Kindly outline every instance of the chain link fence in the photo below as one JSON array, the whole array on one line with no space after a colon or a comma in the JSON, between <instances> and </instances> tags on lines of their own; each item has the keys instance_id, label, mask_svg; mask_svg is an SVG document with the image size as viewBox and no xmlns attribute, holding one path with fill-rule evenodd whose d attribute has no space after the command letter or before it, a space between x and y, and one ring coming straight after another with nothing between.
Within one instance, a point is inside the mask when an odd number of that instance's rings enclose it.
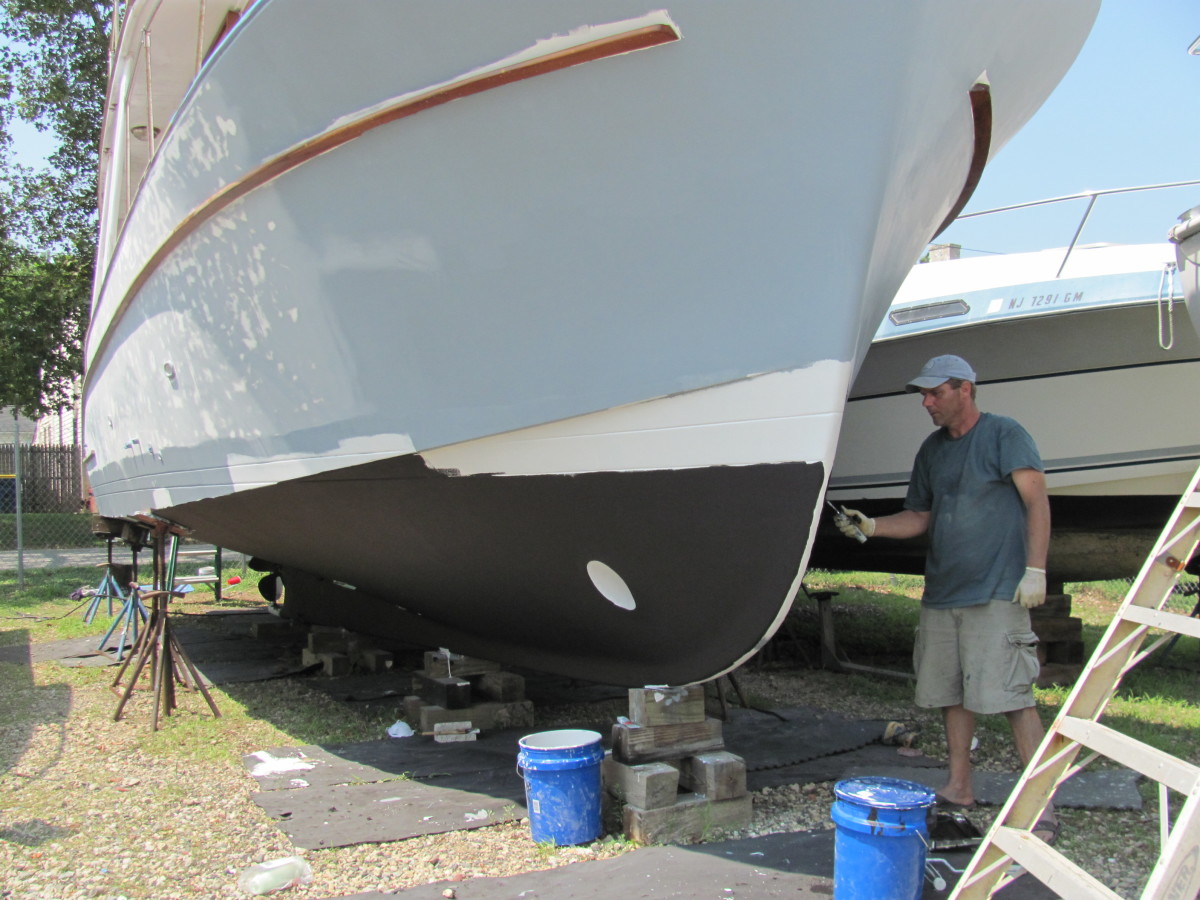
<instances>
[{"instance_id":1,"label":"chain link fence","mask_svg":"<svg viewBox=\"0 0 1200 900\"><path fill-rule=\"evenodd\" d=\"M15 551L21 548L32 550L86 550L103 548L104 542L91 533L91 518L85 508L82 450L80 446L45 446L9 443L0 445L0 551Z\"/></svg>"},{"instance_id":2,"label":"chain link fence","mask_svg":"<svg viewBox=\"0 0 1200 900\"><path fill-rule=\"evenodd\" d=\"M83 452L79 445L0 444L0 571L96 565L107 561L109 549L106 538L93 532L93 516L86 508L86 481L83 476ZM220 565L225 574L245 578L249 575L244 554L224 550ZM131 558L131 547L119 540L114 540L111 550L114 561L128 563ZM196 575L190 569L198 565L214 565L212 556L183 564L182 575ZM149 550L141 553L142 562L149 566ZM208 546L188 543L189 549Z\"/></svg>"}]
</instances>

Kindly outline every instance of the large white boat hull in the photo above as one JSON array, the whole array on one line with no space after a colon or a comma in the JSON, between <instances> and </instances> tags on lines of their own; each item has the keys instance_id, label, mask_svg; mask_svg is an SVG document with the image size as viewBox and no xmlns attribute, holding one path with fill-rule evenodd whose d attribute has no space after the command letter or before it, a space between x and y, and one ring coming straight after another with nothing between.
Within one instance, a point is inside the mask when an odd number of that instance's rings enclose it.
<instances>
[{"instance_id":1,"label":"large white boat hull","mask_svg":"<svg viewBox=\"0 0 1200 900\"><path fill-rule=\"evenodd\" d=\"M797 592L853 372L903 274L985 161L1035 110L1073 59L1095 15L1095 2L837 6L793 1L754 5L690 2L656 13L630 0L440 3L359 2L338 7L336 28L324 3L259 0L211 55L180 104L124 220L112 209L123 185L120 167L109 168L85 392L92 484L103 515L154 514L193 530L197 537L252 553L287 576L289 609L313 620L336 620L551 670L631 684L700 680L739 664L769 636ZM990 147L970 92L990 81ZM133 53L118 56L118 87L139 72Z\"/></svg>"}]
</instances>

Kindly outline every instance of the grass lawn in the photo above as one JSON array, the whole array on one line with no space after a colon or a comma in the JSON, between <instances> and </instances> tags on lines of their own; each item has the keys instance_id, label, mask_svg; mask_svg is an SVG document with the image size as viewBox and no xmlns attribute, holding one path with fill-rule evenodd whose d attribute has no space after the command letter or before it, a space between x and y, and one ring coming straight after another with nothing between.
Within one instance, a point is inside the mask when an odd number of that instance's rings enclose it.
<instances>
[{"instance_id":1,"label":"grass lawn","mask_svg":"<svg viewBox=\"0 0 1200 900\"><path fill-rule=\"evenodd\" d=\"M1167 653L1163 647L1125 675L1103 718L1106 724L1170 754L1200 765L1200 641L1182 636ZM809 572L805 582L810 591L833 590L838 643L854 663L911 671L912 635L917 623L922 582L921 577L873 573ZM1065 590L1072 597L1071 616L1081 618L1085 658L1090 658L1130 586L1125 580L1067 584ZM819 661L819 631L814 604L800 600L791 617L798 630L809 638L812 660ZM1044 711L1052 715L1068 697L1069 686L1035 688L1035 697ZM1184 614L1192 612L1197 597L1180 593L1171 598L1166 608ZM1007 732L1003 717L982 717L978 726ZM1152 632L1142 649L1147 648L1159 632Z\"/></svg>"},{"instance_id":2,"label":"grass lawn","mask_svg":"<svg viewBox=\"0 0 1200 900\"><path fill-rule=\"evenodd\" d=\"M1107 723L1171 754L1200 764L1200 641L1182 636L1166 655L1160 650L1126 675L1104 718ZM922 579L916 576L812 571L805 580L809 590L836 590L833 600L839 647L856 663L911 672L912 639L917 620ZM83 620L90 599L70 600L72 592L99 582L99 569L88 567L26 570L24 588L17 588L15 572L0 572L0 645L46 641L104 633L112 621L103 602L90 624ZM1090 657L1130 585L1119 581L1067 585L1072 601L1071 615L1081 618L1086 655ZM801 665L820 665L820 633L815 603L800 596L783 633L789 640L790 662ZM226 587L220 607L262 604L251 578L234 588ZM182 612L201 612L216 605L210 592L202 586L174 607ZM1040 706L1055 711L1065 699L1070 688L1059 686L1034 690ZM911 690L904 680L863 679L874 692ZM1190 613L1196 598L1179 594L1168 605L1177 612ZM991 726L1002 730L1006 727L1000 718Z\"/></svg>"}]
</instances>

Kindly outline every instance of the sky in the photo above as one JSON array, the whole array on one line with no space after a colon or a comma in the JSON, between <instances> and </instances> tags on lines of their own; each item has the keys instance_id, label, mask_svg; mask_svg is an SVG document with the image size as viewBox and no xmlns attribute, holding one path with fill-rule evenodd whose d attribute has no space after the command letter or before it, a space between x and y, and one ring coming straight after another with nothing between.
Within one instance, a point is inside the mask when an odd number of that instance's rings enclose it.
<instances>
[{"instance_id":1,"label":"sky","mask_svg":"<svg viewBox=\"0 0 1200 900\"><path fill-rule=\"evenodd\" d=\"M1200 56L1189 55L1188 49L1200 34L1200 0L1103 0L1095 25L1076 61L1049 99L1024 128L991 160L965 213L1083 192L1200 179L1200 118L1194 106L1200 94ZM1067 246L1087 206L1083 200L1023 212L954 223L938 241L960 243L966 252L1008 252ZM1181 212L1200 204L1200 185L1184 188L1099 198L1080 242L1161 242ZM33 163L50 148L45 138L26 125L17 135L19 159Z\"/></svg>"},{"instance_id":2,"label":"sky","mask_svg":"<svg viewBox=\"0 0 1200 900\"><path fill-rule=\"evenodd\" d=\"M1200 94L1200 58L1187 52L1200 33L1199 0L1103 0L1092 32L1070 70L1040 110L989 163L965 213L1082 192L1200 179L1200 118L1194 105ZM938 241L960 243L966 251L1007 252L1067 246L1087 206L1086 199L1022 212L954 223ZM1104 242L1141 243L1163 241L1181 213L1200 203L1199 184L1190 187L1099 198L1080 239L1081 243Z\"/></svg>"}]
</instances>

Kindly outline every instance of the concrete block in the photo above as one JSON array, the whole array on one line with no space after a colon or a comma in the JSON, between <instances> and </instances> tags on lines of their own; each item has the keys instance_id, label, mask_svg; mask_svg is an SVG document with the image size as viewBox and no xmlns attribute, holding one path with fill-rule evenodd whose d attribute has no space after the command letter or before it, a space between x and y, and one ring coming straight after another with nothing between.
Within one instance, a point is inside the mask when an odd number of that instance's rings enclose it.
<instances>
[{"instance_id":1,"label":"concrete block","mask_svg":"<svg viewBox=\"0 0 1200 900\"><path fill-rule=\"evenodd\" d=\"M435 742L445 743L450 742L475 741L480 729L474 727L470 721L453 721L451 722L439 722L434 725L433 732Z\"/></svg>"}]
</instances>

